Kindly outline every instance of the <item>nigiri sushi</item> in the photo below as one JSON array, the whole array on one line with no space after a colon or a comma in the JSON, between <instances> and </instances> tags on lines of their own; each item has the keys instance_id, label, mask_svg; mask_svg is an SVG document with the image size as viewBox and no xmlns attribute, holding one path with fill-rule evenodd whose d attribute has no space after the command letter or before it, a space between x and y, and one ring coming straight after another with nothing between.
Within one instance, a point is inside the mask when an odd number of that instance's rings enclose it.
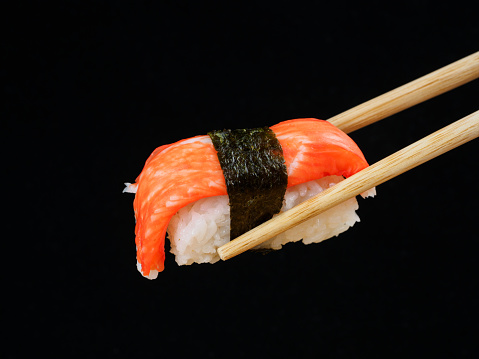
<instances>
[{"instance_id":1,"label":"nigiri sushi","mask_svg":"<svg viewBox=\"0 0 479 359\"><path fill-rule=\"evenodd\" d=\"M171 252L175 254L177 263L181 265L196 263L213 263L220 260L216 250L230 240L230 233L233 220L230 216L233 207L229 184L224 162L216 144L223 141L223 134L219 135L219 142L212 143L212 134L194 137L158 147L148 158L142 171L133 184L127 183L124 192L136 193L134 201L137 267L141 274L152 280L164 269L165 253L164 249L166 233L171 242ZM358 146L350 137L327 121L308 118L285 121L265 129L272 134L279 147L269 151L277 157L284 168L285 188L281 195L278 211L285 211L328 188L368 166L367 162ZM286 243L302 240L306 244L321 241L341 233L360 220L355 211L358 207L357 200L353 198L264 243L258 248L269 249L279 249ZM235 154L229 162L237 164L238 160ZM373 188L362 196L375 195ZM256 183L263 183L262 175L252 174L260 179ZM281 168L278 176L274 173L273 178L281 177ZM266 164L272 162L268 157ZM240 177L236 182L243 182Z\"/></svg>"}]
</instances>

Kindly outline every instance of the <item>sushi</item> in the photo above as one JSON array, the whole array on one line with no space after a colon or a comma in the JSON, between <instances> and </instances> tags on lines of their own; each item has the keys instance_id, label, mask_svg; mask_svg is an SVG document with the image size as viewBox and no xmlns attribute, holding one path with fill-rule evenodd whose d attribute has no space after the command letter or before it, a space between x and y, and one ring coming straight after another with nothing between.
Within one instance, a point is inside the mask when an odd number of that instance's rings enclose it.
<instances>
[{"instance_id":1,"label":"sushi","mask_svg":"<svg viewBox=\"0 0 479 359\"><path fill-rule=\"evenodd\" d=\"M165 235L170 239L171 250L180 266L195 263L213 263L220 260L216 250L231 239L269 218L279 211L285 211L328 188L368 166L367 162L358 146L350 137L327 121L308 118L284 121L268 128L244 132L217 132L202 136L197 136L159 147L149 156L142 171L133 184L126 182L124 192L135 193L134 205L137 258L137 268L143 276L153 280L164 269L165 251ZM280 249L284 244L301 240L306 244L319 242L343 232L360 220L355 211L358 207L357 200L353 198L336 207L263 243L257 249ZM250 212L253 222L245 227L236 218L246 214L245 203L253 202L259 199ZM262 136L272 144L264 151L259 144L257 152L255 143L244 143L243 138ZM234 190L236 184L248 182L242 175L252 177L254 191L256 187L262 187L245 198L249 187ZM262 195L271 192L277 197L270 209ZM220 147L224 142L237 147L232 154L223 153ZM265 154L265 160L258 166L254 156ZM362 196L373 196L376 190L372 189ZM267 213L258 214L257 209L266 207ZM243 169L241 175L236 174L235 168ZM245 152L247 156L241 161L241 154ZM273 172L270 168L277 167L277 172ZM246 137L235 138L238 134ZM276 180L277 185L269 185Z\"/></svg>"}]
</instances>

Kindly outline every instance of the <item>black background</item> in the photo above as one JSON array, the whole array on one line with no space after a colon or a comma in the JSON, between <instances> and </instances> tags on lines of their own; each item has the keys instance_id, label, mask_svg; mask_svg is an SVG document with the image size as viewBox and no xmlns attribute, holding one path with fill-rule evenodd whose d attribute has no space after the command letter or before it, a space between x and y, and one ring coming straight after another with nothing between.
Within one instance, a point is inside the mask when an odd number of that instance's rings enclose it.
<instances>
[{"instance_id":1,"label":"black background","mask_svg":"<svg viewBox=\"0 0 479 359\"><path fill-rule=\"evenodd\" d=\"M48 6L43 2L15 3L16 9L3 11L2 70L2 117L4 140L4 191L8 215L4 235L4 297L10 300L2 306L2 326L9 333L3 337L2 357L19 358L31 354L60 354L64 357L185 357L264 356L315 357L374 357L444 355L450 357L473 357L478 354L478 312L479 288L476 245L478 152L479 142L473 141L380 186L376 199L359 200L361 221L341 236L315 245L289 244L283 250L266 255L249 253L214 265L177 266L171 253L167 253L166 268L154 282L143 278L135 268L133 194L122 194L123 182L133 182L155 147L216 129L268 126L290 118L311 117L325 119L479 50L479 26L473 8L422 1L411 4L304 3L277 1L273 3L119 2L81 1ZM479 83L475 81L351 134L371 164L479 108Z\"/></svg>"}]
</instances>

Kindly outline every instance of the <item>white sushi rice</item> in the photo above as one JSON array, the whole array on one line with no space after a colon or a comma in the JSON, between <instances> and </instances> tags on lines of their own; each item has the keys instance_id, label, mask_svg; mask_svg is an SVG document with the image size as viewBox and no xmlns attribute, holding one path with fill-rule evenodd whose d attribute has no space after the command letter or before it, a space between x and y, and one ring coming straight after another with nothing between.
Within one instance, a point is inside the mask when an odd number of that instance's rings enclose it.
<instances>
[{"instance_id":1,"label":"white sushi rice","mask_svg":"<svg viewBox=\"0 0 479 359\"><path fill-rule=\"evenodd\" d=\"M171 245L171 253L175 253L176 261L179 265L189 265L193 263L214 263L220 259L216 251L216 249L230 241L230 210L228 196L224 195L201 199L179 210L172 218L167 230Z\"/></svg>"},{"instance_id":2,"label":"white sushi rice","mask_svg":"<svg viewBox=\"0 0 479 359\"><path fill-rule=\"evenodd\" d=\"M189 265L193 263L215 263L220 259L216 251L221 246L230 241L229 225L230 221L230 212L228 202L228 196L217 196L199 200L179 210L172 218L167 231L171 246L171 252L175 254L176 262L180 265ZM335 207L261 244L257 249L281 249L285 243L301 241L305 244L317 243L340 234L360 220L356 212L358 205L356 198L352 198ZM312 181L289 188L286 192L281 211L286 211L317 194L343 180L341 176L329 176L321 179ZM376 192L374 188L362 194L363 197L374 196Z\"/></svg>"}]
</instances>

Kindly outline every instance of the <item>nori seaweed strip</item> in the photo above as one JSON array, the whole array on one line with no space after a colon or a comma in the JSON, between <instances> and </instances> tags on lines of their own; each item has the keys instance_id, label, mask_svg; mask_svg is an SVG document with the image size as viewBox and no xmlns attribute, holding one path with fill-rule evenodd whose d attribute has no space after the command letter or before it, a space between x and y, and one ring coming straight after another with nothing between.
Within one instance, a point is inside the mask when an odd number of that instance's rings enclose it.
<instances>
[{"instance_id":1,"label":"nori seaweed strip","mask_svg":"<svg viewBox=\"0 0 479 359\"><path fill-rule=\"evenodd\" d=\"M231 240L264 222L280 211L287 185L287 171L281 146L274 133L270 128L262 128L212 131L208 133L218 154L218 158L225 178L230 208L230 236Z\"/></svg>"}]
</instances>

